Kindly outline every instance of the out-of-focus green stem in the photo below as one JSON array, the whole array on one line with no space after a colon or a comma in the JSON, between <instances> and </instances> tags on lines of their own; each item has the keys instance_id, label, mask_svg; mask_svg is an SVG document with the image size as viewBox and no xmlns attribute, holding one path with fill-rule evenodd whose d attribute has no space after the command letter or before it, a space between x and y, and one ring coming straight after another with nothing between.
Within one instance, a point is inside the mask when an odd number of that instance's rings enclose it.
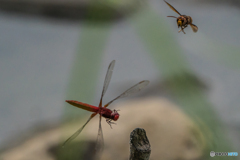
<instances>
[{"instance_id":1,"label":"out-of-focus green stem","mask_svg":"<svg viewBox=\"0 0 240 160\"><path fill-rule=\"evenodd\" d=\"M106 44L107 39L110 32L110 28L107 23L106 25L94 23L87 24L82 25L80 36L80 40L77 53L74 58L72 67L73 69L70 78L70 82L67 95L67 100L75 100L80 101L86 103L91 103L93 99L93 95L95 94L96 84L97 78L99 74L99 68ZM65 113L67 117L75 117L78 115L80 115L82 110L76 112L76 108L67 104Z\"/></svg>"},{"instance_id":2,"label":"out-of-focus green stem","mask_svg":"<svg viewBox=\"0 0 240 160\"><path fill-rule=\"evenodd\" d=\"M185 72L189 70L188 65L188 63L182 53L182 50L180 46L173 37L171 32L166 24L164 19L156 14L153 10L149 8L144 8L146 9L142 11L137 15L131 19L131 23L134 28L135 28L137 33L145 46L149 51L155 63L157 63L158 68L161 73L163 77L166 77L183 72L184 71Z\"/></svg>"}]
</instances>

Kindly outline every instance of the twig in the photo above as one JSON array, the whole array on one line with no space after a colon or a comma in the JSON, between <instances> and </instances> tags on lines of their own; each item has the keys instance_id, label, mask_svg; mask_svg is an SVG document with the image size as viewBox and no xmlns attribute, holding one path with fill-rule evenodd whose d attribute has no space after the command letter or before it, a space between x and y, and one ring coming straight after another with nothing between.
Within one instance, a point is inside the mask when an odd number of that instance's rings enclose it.
<instances>
[{"instance_id":1,"label":"twig","mask_svg":"<svg viewBox=\"0 0 240 160\"><path fill-rule=\"evenodd\" d=\"M151 151L151 147L147 137L146 134L145 130L141 128L137 128L133 130L130 135L130 156L129 160L148 160L150 156Z\"/></svg>"}]
</instances>

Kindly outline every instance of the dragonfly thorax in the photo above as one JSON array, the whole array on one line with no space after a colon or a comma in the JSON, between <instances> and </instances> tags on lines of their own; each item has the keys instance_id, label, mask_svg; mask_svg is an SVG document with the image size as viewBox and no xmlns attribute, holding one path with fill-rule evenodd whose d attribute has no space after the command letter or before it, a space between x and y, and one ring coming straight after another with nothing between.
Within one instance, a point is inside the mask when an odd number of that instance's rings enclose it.
<instances>
[{"instance_id":1,"label":"dragonfly thorax","mask_svg":"<svg viewBox=\"0 0 240 160\"><path fill-rule=\"evenodd\" d=\"M107 108L102 108L99 114L100 114L104 117L108 119L110 119L116 121L117 121L119 117L119 113L115 110L113 110L113 111Z\"/></svg>"}]
</instances>

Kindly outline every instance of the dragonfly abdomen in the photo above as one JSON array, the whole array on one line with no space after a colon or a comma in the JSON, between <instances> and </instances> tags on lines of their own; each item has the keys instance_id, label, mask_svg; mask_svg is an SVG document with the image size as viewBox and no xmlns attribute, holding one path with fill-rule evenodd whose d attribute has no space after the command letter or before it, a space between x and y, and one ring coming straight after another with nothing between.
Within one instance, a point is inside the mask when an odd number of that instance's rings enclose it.
<instances>
[{"instance_id":1,"label":"dragonfly abdomen","mask_svg":"<svg viewBox=\"0 0 240 160\"><path fill-rule=\"evenodd\" d=\"M93 112L98 112L99 108L95 106L84 103L78 101L72 100L66 100L66 102L74 106L88 111Z\"/></svg>"}]
</instances>

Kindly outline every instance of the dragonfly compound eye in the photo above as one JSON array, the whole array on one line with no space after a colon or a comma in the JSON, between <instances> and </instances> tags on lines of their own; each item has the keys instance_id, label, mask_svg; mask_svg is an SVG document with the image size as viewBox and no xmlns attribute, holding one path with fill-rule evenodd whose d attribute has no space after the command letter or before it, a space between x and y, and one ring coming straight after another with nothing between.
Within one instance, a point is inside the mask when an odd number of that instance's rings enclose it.
<instances>
[{"instance_id":1,"label":"dragonfly compound eye","mask_svg":"<svg viewBox=\"0 0 240 160\"><path fill-rule=\"evenodd\" d=\"M119 116L119 114L118 113L114 113L113 120L116 121L118 120Z\"/></svg>"}]
</instances>

